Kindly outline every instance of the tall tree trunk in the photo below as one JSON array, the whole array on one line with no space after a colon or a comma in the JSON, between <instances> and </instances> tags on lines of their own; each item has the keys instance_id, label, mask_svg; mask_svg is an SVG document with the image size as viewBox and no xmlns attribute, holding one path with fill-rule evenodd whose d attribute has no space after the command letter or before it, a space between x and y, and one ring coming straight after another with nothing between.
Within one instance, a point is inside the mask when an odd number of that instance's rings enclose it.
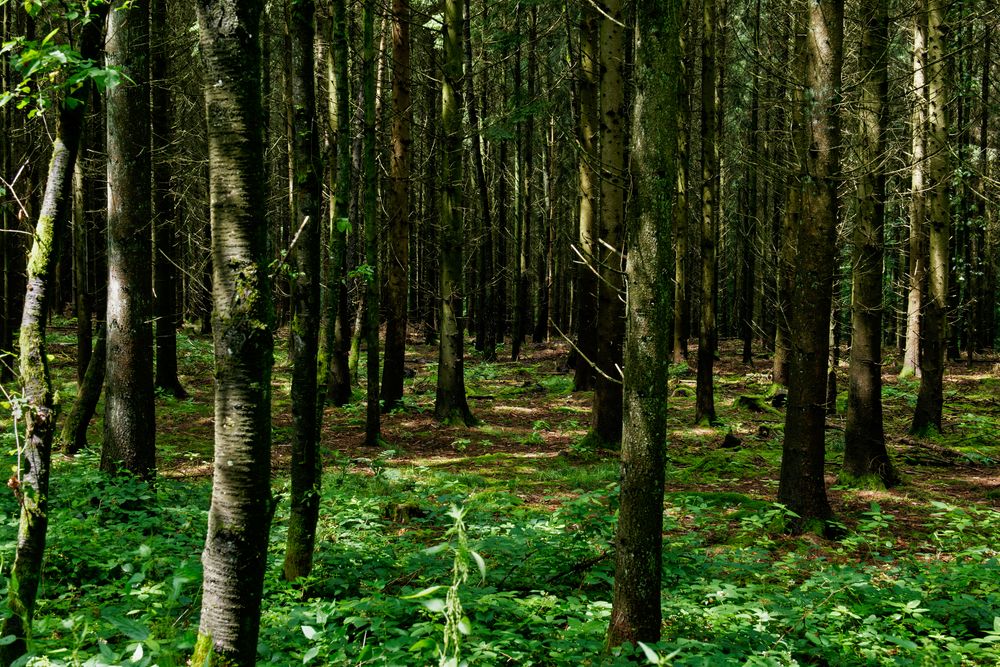
<instances>
[{"instance_id":1,"label":"tall tree trunk","mask_svg":"<svg viewBox=\"0 0 1000 667\"><path fill-rule=\"evenodd\" d=\"M922 11L927 13L927 97L928 101L927 150L927 172L926 176L928 239L928 288L926 302L922 304L920 327L921 331L921 353L920 358L921 382L910 433L921 434L932 428L940 431L942 426L943 382L947 325L949 264L949 237L950 231L948 182L950 178L947 139L948 132L946 110L948 96L946 88L944 8L940 0L925 0Z\"/></svg>"},{"instance_id":2,"label":"tall tree trunk","mask_svg":"<svg viewBox=\"0 0 1000 667\"><path fill-rule=\"evenodd\" d=\"M315 88L315 5L313 0L295 0L290 7L292 105L294 109L295 140L293 145L294 181L294 235L290 252L291 268L291 316L289 348L292 376L290 395L293 426L291 448L291 502L283 573L286 580L292 581L309 574L311 570L319 508L322 463L319 450L318 409L317 395L320 310L320 256L322 196L322 176Z\"/></svg>"},{"instance_id":3,"label":"tall tree trunk","mask_svg":"<svg viewBox=\"0 0 1000 667\"><path fill-rule=\"evenodd\" d=\"M92 353L93 339L92 307L88 285L88 272L89 260L85 190L81 160L77 159L73 177L72 254L73 262L74 302L77 321L77 386L82 389Z\"/></svg>"},{"instance_id":4,"label":"tall tree trunk","mask_svg":"<svg viewBox=\"0 0 1000 667\"><path fill-rule=\"evenodd\" d=\"M690 0L682 0L679 14L681 18L678 27L680 70L678 76L677 139L676 170L676 200L673 207L674 281L672 362L676 364L684 363L688 356L688 338L689 326L688 280L687 263L689 226L688 193L689 158L691 123L691 92L693 88L693 63L688 50L693 22Z\"/></svg>"},{"instance_id":5,"label":"tall tree trunk","mask_svg":"<svg viewBox=\"0 0 1000 667\"><path fill-rule=\"evenodd\" d=\"M840 125L838 112L843 56L843 0L820 0L809 5L806 80L807 96L811 101L808 111L809 149L806 159L807 176L802 193L802 219L798 229L795 285L791 306L791 356L788 399L778 499L800 517L800 526L812 520L826 520L832 515L824 486L826 377L829 349L829 315L831 311L838 207L837 184L840 178Z\"/></svg>"},{"instance_id":6,"label":"tall tree trunk","mask_svg":"<svg viewBox=\"0 0 1000 667\"><path fill-rule=\"evenodd\" d=\"M921 372L920 365L921 311L924 299L923 291L926 278L927 253L925 223L926 209L926 193L924 181L926 146L925 147L928 106L926 83L926 11L918 10L913 15L912 79L913 99L911 114L911 188L909 210L910 217L909 234L909 264L908 271L909 287L907 300L906 339L900 377L907 377Z\"/></svg>"},{"instance_id":7,"label":"tall tree trunk","mask_svg":"<svg viewBox=\"0 0 1000 667\"><path fill-rule=\"evenodd\" d=\"M352 392L348 357L351 335L348 291L345 276L347 252L347 231L350 226L348 215L348 205L351 189L351 140L348 47L348 30L346 18L346 0L334 0L331 27L331 49L334 71L331 84L336 125L336 157L335 197L332 205L330 274L327 286L331 291L328 317L333 319L333 340L326 344L329 351L329 374L327 380L327 391L331 405L342 406L350 401Z\"/></svg>"},{"instance_id":8,"label":"tall tree trunk","mask_svg":"<svg viewBox=\"0 0 1000 667\"><path fill-rule=\"evenodd\" d=\"M143 478L152 478L155 468L155 419L153 374L152 295L152 259L150 126L149 65L149 0L137 0L126 10L110 12L105 57L109 66L119 67L124 82L107 92L108 214L108 243L107 354L104 437L101 455L101 469L108 472L124 470Z\"/></svg>"},{"instance_id":9,"label":"tall tree trunk","mask_svg":"<svg viewBox=\"0 0 1000 667\"><path fill-rule=\"evenodd\" d=\"M746 207L742 214L743 226L741 244L741 304L740 323L742 342L742 363L752 365L753 359L752 349L754 330L754 296L756 253L755 249L758 221L758 177L763 163L760 150L760 73L755 71L751 88L751 119L749 131L749 160L747 164L747 190ZM754 5L753 26L754 53L760 54L760 0L756 0Z\"/></svg>"},{"instance_id":10,"label":"tall tree trunk","mask_svg":"<svg viewBox=\"0 0 1000 667\"><path fill-rule=\"evenodd\" d=\"M393 24L392 95L393 109L392 132L391 185L389 222L387 296L387 320L381 395L385 411L392 410L403 396L404 365L407 322L407 293L409 278L409 185L412 113L410 86L410 71L409 0L393 0L392 8Z\"/></svg>"},{"instance_id":11,"label":"tall tree trunk","mask_svg":"<svg viewBox=\"0 0 1000 667\"><path fill-rule=\"evenodd\" d=\"M774 384L789 385L789 367L792 351L790 324L792 319L791 302L793 293L797 242L796 233L799 227L802 214L802 190L805 168L806 134L804 130L805 96L804 88L807 40L807 27L803 9L796 8L793 21L793 87L791 93L790 131L791 157L785 185L786 203L777 234L779 247L777 259L777 281L776 328L772 375Z\"/></svg>"},{"instance_id":12,"label":"tall tree trunk","mask_svg":"<svg viewBox=\"0 0 1000 667\"><path fill-rule=\"evenodd\" d=\"M462 44L463 22L461 0L445 0L444 15L444 58L443 62L441 124L443 135L441 156L440 235L440 286L441 304L438 378L435 405L435 418L446 423L460 422L471 426L475 421L467 402L464 379L463 264L463 219L460 205L462 132L462 108L461 93L463 49Z\"/></svg>"},{"instance_id":13,"label":"tall tree trunk","mask_svg":"<svg viewBox=\"0 0 1000 667\"><path fill-rule=\"evenodd\" d=\"M185 398L188 394L179 381L176 335L181 319L176 300L178 273L177 269L176 204L171 188L170 168L167 162L167 152L171 142L173 116L167 77L170 44L167 32L167 13L166 0L151 0L150 47L151 114L153 223L155 239L154 278L155 293L153 304L156 324L155 387L163 390L178 398Z\"/></svg>"},{"instance_id":14,"label":"tall tree trunk","mask_svg":"<svg viewBox=\"0 0 1000 667\"><path fill-rule=\"evenodd\" d=\"M667 377L672 336L669 314L670 241L671 206L676 194L675 160L677 151L678 61L678 0L638 5L637 28L636 88L632 158L637 168L639 212L630 234L627 264L627 312L624 360L624 405L621 458L621 495L615 542L615 573L609 643L613 647L625 641L657 642L661 634L661 565L665 446L666 442Z\"/></svg>"},{"instance_id":15,"label":"tall tree trunk","mask_svg":"<svg viewBox=\"0 0 1000 667\"><path fill-rule=\"evenodd\" d=\"M578 139L580 143L578 158L579 185L578 254L576 259L577 289L575 296L577 309L577 346L581 358L576 364L574 378L574 391L585 391L593 388L596 378L592 364L597 360L598 267L596 259L596 241L600 234L597 213L599 185L596 167L598 161L599 65L599 17L593 5L586 3L581 7L578 90L579 105L578 114Z\"/></svg>"},{"instance_id":16,"label":"tall tree trunk","mask_svg":"<svg viewBox=\"0 0 1000 667\"><path fill-rule=\"evenodd\" d=\"M624 14L622 0L611 0L605 4L606 14L600 21L601 170L602 176L600 189L601 235L597 250L600 275L598 294L599 305L597 323L597 363L600 371L596 379L592 413L592 432L600 444L617 446L621 439L623 398L622 394L621 373L624 320L623 296L624 222L626 117L625 94L625 31L622 21Z\"/></svg>"},{"instance_id":17,"label":"tall tree trunk","mask_svg":"<svg viewBox=\"0 0 1000 667\"><path fill-rule=\"evenodd\" d=\"M204 573L201 621L191 664L251 666L255 663L268 539L273 507L270 489L272 328L274 316L268 273L260 87L260 19L263 3L258 0L197 0L201 52L205 69L212 236L214 315L213 331L216 373L214 477L206 543L202 558Z\"/></svg>"},{"instance_id":18,"label":"tall tree trunk","mask_svg":"<svg viewBox=\"0 0 1000 667\"><path fill-rule=\"evenodd\" d=\"M716 278L716 250L719 187L720 181L717 140L716 110L719 92L718 70L716 65L717 0L703 0L702 45L702 95L701 116L702 138L701 152L702 170L702 208L700 241L701 253L701 284L696 396L696 422L710 424L716 420L714 400L714 345L716 333L715 310Z\"/></svg>"},{"instance_id":19,"label":"tall tree trunk","mask_svg":"<svg viewBox=\"0 0 1000 667\"><path fill-rule=\"evenodd\" d=\"M379 354L380 274L378 270L378 223L376 219L377 179L375 160L376 148L375 124L376 118L375 50L374 43L374 20L375 0L366 0L364 4L363 34L364 48L363 77L364 95L363 111L364 117L363 146L363 196L366 262L370 271L366 283L367 334L366 339L367 354L366 363L367 395L365 445L372 447L377 446L380 436L379 371Z\"/></svg>"},{"instance_id":20,"label":"tall tree trunk","mask_svg":"<svg viewBox=\"0 0 1000 667\"><path fill-rule=\"evenodd\" d=\"M864 0L861 7L862 36L859 67L867 75L862 87L859 115L859 156L862 162L862 173L858 182L858 212L854 230L852 268L853 274L850 366L843 470L844 476L855 480L874 477L887 487L898 481L885 445L881 392L882 386L882 271L884 255L884 231L886 179L883 163L886 146L886 130L888 118L888 0Z\"/></svg>"},{"instance_id":21,"label":"tall tree trunk","mask_svg":"<svg viewBox=\"0 0 1000 667\"><path fill-rule=\"evenodd\" d=\"M519 163L521 167L519 174L519 209L520 232L517 236L519 249L518 272L512 346L512 360L517 361L520 356L520 350L528 333L531 306L529 290L530 282L531 240L534 206L533 188L534 152L534 111L529 111L526 115L519 154ZM534 102L536 94L537 66L537 6L531 4L527 44L528 54L526 97L520 99L521 89L520 83L515 82L515 97L519 99L521 104L530 104ZM515 64L517 78L519 78L520 70L519 64Z\"/></svg>"},{"instance_id":22,"label":"tall tree trunk","mask_svg":"<svg viewBox=\"0 0 1000 667\"><path fill-rule=\"evenodd\" d=\"M60 109L45 190L35 229L28 265L27 286L19 332L19 369L24 409L25 428L21 459L22 468L17 470L12 486L20 505L19 526L15 554L8 585L8 615L3 621L0 635L14 639L0 647L0 663L8 665L25 653L41 577L48 520L48 501L51 454L56 418L52 385L46 350L46 323L51 291L51 277L58 260L58 243L66 235L72 204L72 180L79 149L90 85L85 83L79 92L78 105L71 108L64 105ZM104 5L96 7L94 19L84 27L80 49L83 58L99 58L103 15L107 10Z\"/></svg>"}]
</instances>

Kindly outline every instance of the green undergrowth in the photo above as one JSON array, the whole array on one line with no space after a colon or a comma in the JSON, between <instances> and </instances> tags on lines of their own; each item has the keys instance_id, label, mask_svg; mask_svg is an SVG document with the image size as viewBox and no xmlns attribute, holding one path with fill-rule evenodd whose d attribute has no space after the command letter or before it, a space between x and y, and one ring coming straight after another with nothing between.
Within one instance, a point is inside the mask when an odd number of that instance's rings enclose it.
<instances>
[{"instance_id":1,"label":"green undergrowth","mask_svg":"<svg viewBox=\"0 0 1000 667\"><path fill-rule=\"evenodd\" d=\"M551 480L554 494L531 501L484 475L395 466L389 457L360 472L343 466L326 474L315 568L310 578L291 586L279 579L288 510L283 503L274 520L259 651L261 665L436 665L445 632L444 593L454 586L462 609L460 657L471 665L648 665L644 651L628 646L609 655L602 652L609 617L617 488L605 465L598 476L569 478L586 484L586 490ZM852 518L840 541L786 535L787 509L741 492L680 491L667 494L664 517L663 640L646 647L677 665L987 665L1000 660L1000 566L994 549L1000 538L1000 512L929 502L923 524L901 536L892 514L874 503ZM155 489L127 478L110 478L96 471L95 456L85 455L54 467L50 538L32 648L33 665L184 665L194 645L200 604L200 564L210 484L160 478ZM10 495L0 501L8 541L0 544L0 556L9 564L13 554L17 510ZM462 513L468 576L455 585L455 511Z\"/></svg>"}]
</instances>

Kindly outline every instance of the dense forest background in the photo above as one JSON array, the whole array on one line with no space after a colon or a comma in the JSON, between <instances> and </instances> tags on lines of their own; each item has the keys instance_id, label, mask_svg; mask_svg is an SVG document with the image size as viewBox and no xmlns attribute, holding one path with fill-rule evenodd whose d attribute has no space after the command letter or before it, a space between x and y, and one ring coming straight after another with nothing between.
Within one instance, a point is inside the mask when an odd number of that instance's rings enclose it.
<instances>
[{"instance_id":1,"label":"dense forest background","mask_svg":"<svg viewBox=\"0 0 1000 667\"><path fill-rule=\"evenodd\" d=\"M2 664L543 664L993 664L1000 636L997 315L996 6L977 0L518 1L134 0L127 2L1 2L0 190L2 439L12 471L4 504Z\"/></svg>"}]
</instances>

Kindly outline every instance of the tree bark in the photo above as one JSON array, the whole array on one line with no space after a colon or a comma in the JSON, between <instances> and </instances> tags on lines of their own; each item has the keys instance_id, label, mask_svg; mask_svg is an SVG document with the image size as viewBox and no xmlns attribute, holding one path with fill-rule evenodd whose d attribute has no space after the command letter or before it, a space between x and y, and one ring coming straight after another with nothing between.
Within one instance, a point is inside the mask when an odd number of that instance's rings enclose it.
<instances>
[{"instance_id":1,"label":"tree bark","mask_svg":"<svg viewBox=\"0 0 1000 667\"><path fill-rule=\"evenodd\" d=\"M717 140L716 108L718 103L719 85L716 55L717 0L703 0L702 45L702 97L701 116L702 138L701 152L702 170L702 208L700 242L701 252L701 283L695 419L697 423L710 424L716 421L714 398L714 346L716 334L715 309L716 279L716 249L719 185L720 181Z\"/></svg>"},{"instance_id":2,"label":"tree bark","mask_svg":"<svg viewBox=\"0 0 1000 667\"><path fill-rule=\"evenodd\" d=\"M579 186L578 252L575 265L577 273L577 345L581 357L576 364L574 376L574 391L585 391L593 388L596 376L592 364L597 359L598 268L596 257L596 239L599 235L597 212L599 189L598 175L596 167L598 161L599 103L599 17L592 4L584 3L581 9L579 49L580 47L578 84L579 98L578 121L578 139L580 143L578 158Z\"/></svg>"},{"instance_id":3,"label":"tree bark","mask_svg":"<svg viewBox=\"0 0 1000 667\"><path fill-rule=\"evenodd\" d=\"M882 271L884 255L884 231L886 179L883 163L886 147L888 82L887 59L889 21L887 0L864 0L861 7L862 36L859 69L867 74L862 87L859 113L859 155L862 165L857 194L859 208L854 230L852 266L853 275L850 365L843 470L845 478L856 480L875 477L886 487L898 482L885 445L882 404Z\"/></svg>"},{"instance_id":4,"label":"tree bark","mask_svg":"<svg viewBox=\"0 0 1000 667\"><path fill-rule=\"evenodd\" d=\"M838 216L837 183L840 177L840 125L838 112L843 56L843 0L821 0L809 4L806 79L808 106L809 148L806 158L807 177L802 192L802 219L798 229L795 286L791 304L791 356L788 399L778 500L800 517L796 522L801 528L814 520L826 521L831 515L824 479L826 377L829 349L829 328L835 260L835 245Z\"/></svg>"},{"instance_id":5,"label":"tree bark","mask_svg":"<svg viewBox=\"0 0 1000 667\"><path fill-rule=\"evenodd\" d=\"M109 16L106 56L107 65L120 68L124 82L107 92L108 218L108 243L107 354L104 435L101 457L101 469L107 472L125 471L147 480L155 474L155 417L153 376L152 285L151 259L152 255L150 126L149 65L149 0L136 0L125 10L111 12Z\"/></svg>"},{"instance_id":6,"label":"tree bark","mask_svg":"<svg viewBox=\"0 0 1000 667\"><path fill-rule=\"evenodd\" d=\"M315 3L311 0L295 0L290 6L291 82L295 129L293 149L294 183L293 189L294 235L290 252L291 268L291 313L289 352L292 372L290 396L293 426L291 448L291 487L290 512L283 572L286 580L293 581L311 572L319 505L322 465L319 449L319 406L317 393L320 314L320 233L322 200L321 163L315 87Z\"/></svg>"},{"instance_id":7,"label":"tree bark","mask_svg":"<svg viewBox=\"0 0 1000 667\"><path fill-rule=\"evenodd\" d=\"M921 380L916 407L910 430L912 434L922 434L933 428L940 432L942 426L943 384L946 346L949 275L949 240L950 228L948 182L951 176L948 155L948 131L946 111L948 96L946 88L944 8L939 0L926 0L922 10L927 15L927 98L928 102L927 133L927 203L926 220L928 224L928 286L926 303L922 303L921 320L921 353L920 358Z\"/></svg>"},{"instance_id":8,"label":"tree bark","mask_svg":"<svg viewBox=\"0 0 1000 667\"><path fill-rule=\"evenodd\" d=\"M0 647L0 663L9 664L25 653L41 577L47 530L50 462L56 418L52 385L46 350L46 323L52 289L51 278L58 260L58 243L66 233L72 205L72 180L79 149L90 85L86 83L78 93L78 106L61 106L42 203L35 228L27 269L27 285L19 333L19 369L24 409L25 430L21 456L22 465L10 483L20 504L19 528L8 590L9 615L4 619L0 633L4 637L12 635L14 640ZM94 19L84 27L80 47L82 57L96 60L99 56L105 6L96 6Z\"/></svg>"},{"instance_id":9,"label":"tree bark","mask_svg":"<svg viewBox=\"0 0 1000 667\"><path fill-rule=\"evenodd\" d=\"M74 455L87 446L86 434L90 421L94 416L104 383L106 360L106 328L103 323L99 323L98 339L92 353L84 379L80 386L79 392L71 410L65 421L56 447L69 455Z\"/></svg>"},{"instance_id":10,"label":"tree bark","mask_svg":"<svg viewBox=\"0 0 1000 667\"><path fill-rule=\"evenodd\" d=\"M391 186L389 221L387 295L387 318L381 396L386 411L390 411L397 405L403 394L405 351L407 324L407 295L409 280L409 183L412 140L411 136L412 112L410 85L410 42L409 23L410 19L409 0L393 0L392 9L393 22L392 97L393 107L392 130Z\"/></svg>"},{"instance_id":11,"label":"tree bark","mask_svg":"<svg viewBox=\"0 0 1000 667\"><path fill-rule=\"evenodd\" d=\"M672 333L669 327L670 226L672 203L676 196L675 162L677 150L678 0L638 5L637 28L636 90L632 158L638 174L639 211L629 237L627 265L627 311L624 359L624 405L621 458L621 496L615 540L615 574L608 645L616 646L623 642L657 642L661 635L661 567L665 445L668 386L664 381L669 369Z\"/></svg>"},{"instance_id":12,"label":"tree bark","mask_svg":"<svg viewBox=\"0 0 1000 667\"><path fill-rule=\"evenodd\" d=\"M445 0L443 33L444 41L441 122L442 131L440 212L441 232L440 292L441 296L438 380L435 403L435 418L446 423L458 422L471 426L475 420L468 405L464 380L463 264L463 222L460 204L462 132L462 103L461 99L463 18L461 0Z\"/></svg>"},{"instance_id":13,"label":"tree bark","mask_svg":"<svg viewBox=\"0 0 1000 667\"><path fill-rule=\"evenodd\" d=\"M270 489L272 326L274 317L268 273L260 87L260 16L264 4L258 0L197 0L201 52L205 69L212 236L214 316L213 329L216 373L214 478L205 549L202 558L204 573L201 619L192 664L251 666L255 663L269 528L273 511Z\"/></svg>"},{"instance_id":14,"label":"tree bark","mask_svg":"<svg viewBox=\"0 0 1000 667\"><path fill-rule=\"evenodd\" d=\"M151 113L153 225L155 238L154 279L155 294L153 303L156 324L155 387L163 390L178 399L185 398L187 394L178 377L177 330L181 324L181 317L176 301L178 270L176 202L171 189L170 168L166 159L171 140L173 115L167 77L170 44L167 32L167 13L166 0L151 0L150 50Z\"/></svg>"},{"instance_id":15,"label":"tree bark","mask_svg":"<svg viewBox=\"0 0 1000 667\"><path fill-rule=\"evenodd\" d=\"M911 179L909 241L909 287L907 299L906 334L903 362L899 377L906 377L920 374L921 311L924 298L923 293L926 276L927 253L925 224L926 208L926 193L924 180L926 149L925 143L928 108L926 81L926 10L917 10L913 17L912 79L913 99L911 114Z\"/></svg>"},{"instance_id":16,"label":"tree bark","mask_svg":"<svg viewBox=\"0 0 1000 667\"><path fill-rule=\"evenodd\" d=\"M366 366L367 394L365 444L371 447L377 446L380 436L381 407L379 400L379 352L380 274L378 268L378 223L376 219L377 179L375 160L376 148L375 124L376 118L375 52L374 41L374 20L375 0L366 0L364 4L363 29L364 52L363 71L364 98L363 105L364 124L363 139L363 196L366 262L370 272L366 282L367 346Z\"/></svg>"},{"instance_id":17,"label":"tree bark","mask_svg":"<svg viewBox=\"0 0 1000 667\"><path fill-rule=\"evenodd\" d=\"M625 31L622 21L624 14L622 0L611 0L605 4L606 14L600 21L600 61L601 161L602 177L600 189L601 233L596 255L599 260L600 283L598 288L597 349L596 361L600 370L595 382L591 429L599 444L617 446L621 439L623 399L621 382L622 348L624 330L623 285L624 247L624 199L626 183L625 164L626 135L625 74Z\"/></svg>"}]
</instances>

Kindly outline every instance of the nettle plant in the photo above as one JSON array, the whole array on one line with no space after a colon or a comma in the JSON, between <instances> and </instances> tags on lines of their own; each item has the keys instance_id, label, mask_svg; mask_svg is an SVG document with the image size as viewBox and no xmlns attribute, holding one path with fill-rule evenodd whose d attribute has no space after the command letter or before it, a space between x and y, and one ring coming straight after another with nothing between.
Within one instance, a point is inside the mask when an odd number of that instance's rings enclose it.
<instances>
[{"instance_id":1,"label":"nettle plant","mask_svg":"<svg viewBox=\"0 0 1000 667\"><path fill-rule=\"evenodd\" d=\"M81 28L92 21L101 20L101 15L92 10L107 3L102 0L85 0L81 2L50 2L46 0L27 0L24 4L24 11L39 24L56 26L41 39L29 39L23 35L11 37L0 45L0 57L9 59L16 83L0 93L0 106L15 104L18 109L26 109L29 117L40 115L60 103L72 108L85 102L76 96L88 80L93 81L99 92L103 92L117 85L121 79L120 71L82 56L74 46L74 41ZM128 3L113 7L115 11L127 9Z\"/></svg>"}]
</instances>

